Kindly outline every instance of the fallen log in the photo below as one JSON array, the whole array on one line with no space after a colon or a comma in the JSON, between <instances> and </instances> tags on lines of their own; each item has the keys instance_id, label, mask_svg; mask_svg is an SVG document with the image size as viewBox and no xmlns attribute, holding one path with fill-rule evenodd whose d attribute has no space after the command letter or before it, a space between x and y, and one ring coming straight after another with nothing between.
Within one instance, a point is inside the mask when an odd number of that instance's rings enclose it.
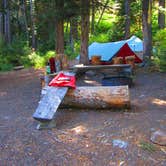
<instances>
[{"instance_id":1,"label":"fallen log","mask_svg":"<svg viewBox=\"0 0 166 166\"><path fill-rule=\"evenodd\" d=\"M52 120L59 106L69 108L74 108L72 107L80 108L84 108L89 109L87 108L96 109L117 108L129 108L130 106L130 99L128 86L95 86L91 87L87 86L82 86L84 87L76 87L76 89L69 89L66 87L47 87L45 91L34 114L33 113L33 118L40 121L48 121Z\"/></svg>"},{"instance_id":2,"label":"fallen log","mask_svg":"<svg viewBox=\"0 0 166 166\"><path fill-rule=\"evenodd\" d=\"M130 108L130 99L128 86L103 86L89 87L86 86L82 87L78 87L75 89L68 89L68 91L67 92L67 87L58 88L54 87L47 87L43 88L42 93L42 97L38 107L32 117L41 122L37 125L37 129L45 129L52 128L56 126L56 123L51 121L55 115L57 110L59 106L62 107L66 107L70 108L74 107L88 109L88 108L93 109L125 108Z\"/></svg>"},{"instance_id":3,"label":"fallen log","mask_svg":"<svg viewBox=\"0 0 166 166\"><path fill-rule=\"evenodd\" d=\"M69 107L88 108L102 109L109 108L129 108L130 106L130 99L128 86L96 86L92 87L86 86L82 86L84 87L78 87L75 89L69 89L63 100L61 104L61 106L65 107Z\"/></svg>"}]
</instances>

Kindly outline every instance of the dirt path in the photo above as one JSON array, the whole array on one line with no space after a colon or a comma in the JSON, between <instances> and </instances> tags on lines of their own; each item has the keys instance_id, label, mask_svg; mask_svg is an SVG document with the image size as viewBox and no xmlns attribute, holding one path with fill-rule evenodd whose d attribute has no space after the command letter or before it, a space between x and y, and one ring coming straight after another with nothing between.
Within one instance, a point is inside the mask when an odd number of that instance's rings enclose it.
<instances>
[{"instance_id":1,"label":"dirt path","mask_svg":"<svg viewBox=\"0 0 166 166\"><path fill-rule=\"evenodd\" d=\"M0 74L0 166L34 166L38 165L43 166L47 165L54 166L129 166L144 166L142 165L151 166L162 166L166 165L166 147L150 143L150 133L158 129L166 130L166 73L148 73L140 71L136 74L135 86L130 89L132 106L131 110L127 112L122 111L100 110L80 110L64 109L58 111L56 120L57 127L51 130L36 130L37 121L32 118L32 114L37 106L40 96L40 85L39 76L42 71L36 71L32 69L24 70Z\"/></svg>"}]
</instances>

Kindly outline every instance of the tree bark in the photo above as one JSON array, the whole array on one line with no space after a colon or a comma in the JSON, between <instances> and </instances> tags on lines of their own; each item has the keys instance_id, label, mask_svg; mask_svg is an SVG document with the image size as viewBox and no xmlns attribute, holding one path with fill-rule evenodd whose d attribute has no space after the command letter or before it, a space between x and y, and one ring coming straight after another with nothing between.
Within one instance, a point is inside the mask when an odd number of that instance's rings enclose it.
<instances>
[{"instance_id":1,"label":"tree bark","mask_svg":"<svg viewBox=\"0 0 166 166\"><path fill-rule=\"evenodd\" d=\"M60 15L56 15L55 32L56 30L56 42L55 49L57 54L59 54L63 55L64 53L64 18L62 12L64 9L64 1L62 0L61 1L57 1L56 4L56 12Z\"/></svg>"},{"instance_id":2,"label":"tree bark","mask_svg":"<svg viewBox=\"0 0 166 166\"><path fill-rule=\"evenodd\" d=\"M89 5L89 0L81 0L82 7L81 12L81 43L80 58L80 63L85 64L89 64L88 52L88 48L89 32L89 7L90 3Z\"/></svg>"},{"instance_id":3,"label":"tree bark","mask_svg":"<svg viewBox=\"0 0 166 166\"><path fill-rule=\"evenodd\" d=\"M152 54L152 28L151 24L152 20L151 22L152 6L152 0L143 0L142 5L142 14L143 30L143 57L146 62L146 59L150 59Z\"/></svg>"},{"instance_id":4,"label":"tree bark","mask_svg":"<svg viewBox=\"0 0 166 166\"><path fill-rule=\"evenodd\" d=\"M0 11L0 38L4 37L3 36L3 15Z\"/></svg>"},{"instance_id":5,"label":"tree bark","mask_svg":"<svg viewBox=\"0 0 166 166\"><path fill-rule=\"evenodd\" d=\"M95 2L96 1L92 0L92 4L91 15L91 33L93 34L94 33L95 21Z\"/></svg>"},{"instance_id":6,"label":"tree bark","mask_svg":"<svg viewBox=\"0 0 166 166\"><path fill-rule=\"evenodd\" d=\"M64 54L64 24L63 20L57 20L56 23L56 53L59 54Z\"/></svg>"},{"instance_id":7,"label":"tree bark","mask_svg":"<svg viewBox=\"0 0 166 166\"><path fill-rule=\"evenodd\" d=\"M31 27L32 41L32 49L35 50L36 50L36 39L35 24L35 20L34 16L35 18L34 13L35 12L34 9L35 11L34 2L31 0L30 1L30 9L31 23Z\"/></svg>"},{"instance_id":8,"label":"tree bark","mask_svg":"<svg viewBox=\"0 0 166 166\"><path fill-rule=\"evenodd\" d=\"M129 108L130 106L130 98L129 93L128 86L98 86L94 87L85 86L81 87L77 87L76 89L69 89L62 103L62 106L84 108L102 109L109 108Z\"/></svg>"},{"instance_id":9,"label":"tree bark","mask_svg":"<svg viewBox=\"0 0 166 166\"><path fill-rule=\"evenodd\" d=\"M74 44L75 40L79 39L78 38L78 23L77 18L72 18L70 21L70 45L72 49L73 52L74 50Z\"/></svg>"},{"instance_id":10,"label":"tree bark","mask_svg":"<svg viewBox=\"0 0 166 166\"><path fill-rule=\"evenodd\" d=\"M128 39L130 36L130 0L125 0L125 18L126 16L125 23L125 39Z\"/></svg>"},{"instance_id":11,"label":"tree bark","mask_svg":"<svg viewBox=\"0 0 166 166\"><path fill-rule=\"evenodd\" d=\"M27 41L29 41L29 36L28 27L28 23L26 13L26 2L27 1L23 0L20 6L22 15L24 22L23 28L22 28L25 32L26 33Z\"/></svg>"},{"instance_id":12,"label":"tree bark","mask_svg":"<svg viewBox=\"0 0 166 166\"><path fill-rule=\"evenodd\" d=\"M5 39L7 43L11 43L11 38L10 23L10 16L9 5L8 0L4 0L3 3L4 1L4 8L5 12L4 17L4 33Z\"/></svg>"},{"instance_id":13,"label":"tree bark","mask_svg":"<svg viewBox=\"0 0 166 166\"><path fill-rule=\"evenodd\" d=\"M164 29L165 27L165 14L164 13L160 11L160 10L159 8L158 15L158 24L160 29ZM165 0L159 0L159 7L165 8Z\"/></svg>"}]
</instances>

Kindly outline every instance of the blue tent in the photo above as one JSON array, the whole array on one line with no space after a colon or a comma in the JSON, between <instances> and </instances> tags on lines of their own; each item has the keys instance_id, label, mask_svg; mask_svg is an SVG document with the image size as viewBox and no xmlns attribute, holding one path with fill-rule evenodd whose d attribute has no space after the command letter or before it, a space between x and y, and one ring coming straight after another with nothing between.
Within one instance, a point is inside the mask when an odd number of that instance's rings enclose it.
<instances>
[{"instance_id":1,"label":"blue tent","mask_svg":"<svg viewBox=\"0 0 166 166\"><path fill-rule=\"evenodd\" d=\"M97 55L101 55L101 60L104 61L108 61L113 58L113 57L120 49L125 43L125 41L120 41L116 42L102 43L99 43L95 42L91 44L88 48L89 55L89 59L91 59L92 56Z\"/></svg>"},{"instance_id":2,"label":"blue tent","mask_svg":"<svg viewBox=\"0 0 166 166\"><path fill-rule=\"evenodd\" d=\"M130 39L126 40L129 46L132 50L132 51L137 52L142 52L143 50L143 43L141 39L135 36L132 36Z\"/></svg>"},{"instance_id":3,"label":"blue tent","mask_svg":"<svg viewBox=\"0 0 166 166\"><path fill-rule=\"evenodd\" d=\"M143 50L143 44L141 40L142 39L137 38L136 36L132 36L130 39L126 40L119 41L115 42L101 43L95 42L91 44L88 48L88 54L90 61L91 59L91 57L95 55L100 55L102 61L109 61L115 56L119 53L119 51L123 52L124 48L123 50L124 45L128 44L128 48L126 49L130 50L127 52L132 52L133 55L134 53L133 52L139 52ZM76 58L79 59L79 56ZM136 56L138 55L134 55ZM126 50L125 51L126 53Z\"/></svg>"}]
</instances>

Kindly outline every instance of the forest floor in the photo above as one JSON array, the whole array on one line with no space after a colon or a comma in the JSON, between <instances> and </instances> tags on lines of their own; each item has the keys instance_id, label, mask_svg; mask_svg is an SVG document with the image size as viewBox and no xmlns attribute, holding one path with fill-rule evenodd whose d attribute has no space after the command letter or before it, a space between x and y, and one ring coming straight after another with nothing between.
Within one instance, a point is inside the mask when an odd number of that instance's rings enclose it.
<instances>
[{"instance_id":1,"label":"forest floor","mask_svg":"<svg viewBox=\"0 0 166 166\"><path fill-rule=\"evenodd\" d=\"M55 129L36 130L38 122L31 117L38 104L41 89L40 82L40 76L43 72L42 70L26 69L18 71L14 71L0 74L0 166L47 166L145 166L166 166L166 146L160 146L151 142L150 137L153 131L166 129L166 73L162 73L141 69L137 70L134 82L134 86L130 88L131 102L131 110L87 110L86 108L81 110L75 109L59 109L55 120L57 125Z\"/></svg>"}]
</instances>

